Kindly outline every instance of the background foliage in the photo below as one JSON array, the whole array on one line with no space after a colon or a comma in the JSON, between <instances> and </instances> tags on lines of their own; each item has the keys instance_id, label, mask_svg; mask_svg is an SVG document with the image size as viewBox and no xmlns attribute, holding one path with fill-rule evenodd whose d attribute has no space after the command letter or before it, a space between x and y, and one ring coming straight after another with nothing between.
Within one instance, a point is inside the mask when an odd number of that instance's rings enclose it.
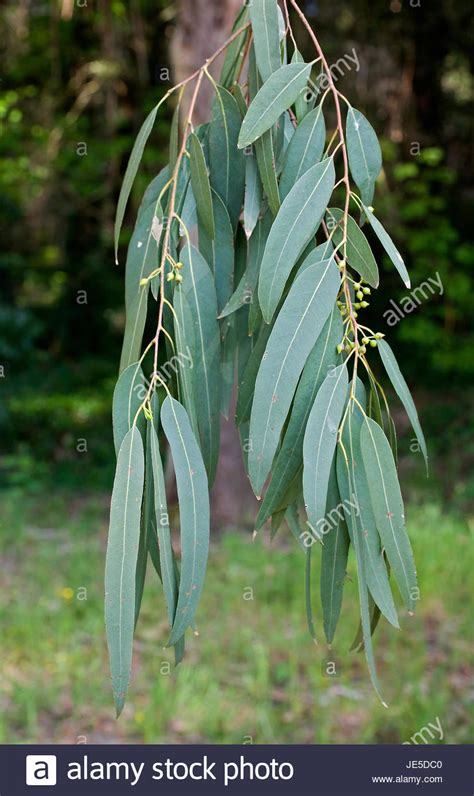
<instances>
[{"instance_id":1,"label":"background foliage","mask_svg":"<svg viewBox=\"0 0 474 796\"><path fill-rule=\"evenodd\" d=\"M39 509L52 484L81 492L110 488L113 463L110 406L123 329L123 267L113 265L112 229L115 204L128 153L144 116L166 88L170 41L178 19L176 6L163 0L75 2L71 0L20 3L7 0L0 10L1 57L6 67L0 87L0 222L2 230L0 320L1 403L0 418L2 503L7 507L32 500L41 528L65 522L67 499L62 516ZM469 492L468 471L473 458L472 425L473 341L472 304L472 148L472 20L467 4L396 1L374 4L361 0L307 1L305 10L317 27L331 64L355 49L361 69L343 70L344 93L367 114L383 141L384 171L378 185L379 211L398 242L415 286L439 272L445 295L433 296L391 330L391 341L415 394L435 465L430 485L424 482L421 466L408 454L401 460L413 499L441 501L453 514L451 540L464 538L457 514L468 509L474 495ZM125 248L144 186L165 162L171 111L161 111L134 192L122 243ZM398 302L406 293L387 267L380 296L371 307L370 324L383 331L384 293ZM15 566L21 550L32 542L27 533L33 518L25 513L10 564L16 577L30 579L28 565ZM25 715L18 716L18 737L38 737L34 724L45 705L33 708L24 702ZM87 498L80 522L72 510L73 532L86 537L97 518ZM31 642L13 634L11 667L18 665L16 655ZM464 604L462 586L468 571L452 581L460 606ZM62 558L45 558L45 572L61 564ZM438 523L436 511L423 516L419 524ZM400 414L401 430L406 429L404 452L409 453L409 433ZM87 625L81 633L99 635L98 627ZM80 439L87 440L87 454L77 453ZM270 664L262 659L261 678ZM433 610L426 617L428 635ZM444 611L437 602L433 615ZM440 572L437 562L429 572Z\"/></svg>"}]
</instances>

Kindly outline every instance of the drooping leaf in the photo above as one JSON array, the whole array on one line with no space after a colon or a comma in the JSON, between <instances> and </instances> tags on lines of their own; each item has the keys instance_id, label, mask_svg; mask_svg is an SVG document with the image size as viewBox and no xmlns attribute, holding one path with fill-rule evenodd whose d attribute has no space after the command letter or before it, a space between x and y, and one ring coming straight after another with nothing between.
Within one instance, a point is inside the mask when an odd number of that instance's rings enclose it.
<instances>
[{"instance_id":1,"label":"drooping leaf","mask_svg":"<svg viewBox=\"0 0 474 796\"><path fill-rule=\"evenodd\" d=\"M256 59L259 72L263 81L267 80L273 72L277 71L281 65L280 55L278 9L276 0L252 0L249 6L250 18L255 46Z\"/></svg>"},{"instance_id":2,"label":"drooping leaf","mask_svg":"<svg viewBox=\"0 0 474 796\"><path fill-rule=\"evenodd\" d=\"M306 92L302 91L294 103L296 116L298 122L300 125L304 118L312 109L312 105L307 100L306 96ZM302 55L296 48L293 53L292 59L292 63L303 63L304 59Z\"/></svg>"},{"instance_id":3,"label":"drooping leaf","mask_svg":"<svg viewBox=\"0 0 474 796\"><path fill-rule=\"evenodd\" d=\"M215 230L213 208L210 183L205 159L203 149L198 137L192 132L188 137L190 157L191 183L196 204L198 217L212 240L215 236Z\"/></svg>"},{"instance_id":4,"label":"drooping leaf","mask_svg":"<svg viewBox=\"0 0 474 796\"><path fill-rule=\"evenodd\" d=\"M373 212L370 208L363 205L364 212L371 226L390 259L395 266L403 281L406 287L410 289L411 283L410 278L401 254L396 248L392 240L379 220L375 216Z\"/></svg>"},{"instance_id":5,"label":"drooping leaf","mask_svg":"<svg viewBox=\"0 0 474 796\"><path fill-rule=\"evenodd\" d=\"M196 410L196 402L197 386L194 378L195 372L194 363L199 351L196 338L194 320L188 301L183 290L175 289L173 298L175 342L176 346L176 360L178 367L178 372L181 400L188 414L193 432L199 439L199 431Z\"/></svg>"},{"instance_id":6,"label":"drooping leaf","mask_svg":"<svg viewBox=\"0 0 474 796\"><path fill-rule=\"evenodd\" d=\"M339 309L335 307L328 318L318 339L306 362L296 391L289 421L282 444L272 468L272 477L259 510L255 526L258 530L278 505L287 487L303 464L303 442L307 421L317 393L329 370L337 364L336 346L342 338L343 325Z\"/></svg>"},{"instance_id":7,"label":"drooping leaf","mask_svg":"<svg viewBox=\"0 0 474 796\"><path fill-rule=\"evenodd\" d=\"M276 172L276 167L272 131L268 130L254 143L255 154L263 188L267 197L269 206L274 216L278 213L281 204L280 199L278 183Z\"/></svg>"},{"instance_id":8,"label":"drooping leaf","mask_svg":"<svg viewBox=\"0 0 474 796\"><path fill-rule=\"evenodd\" d=\"M186 411L176 400L169 396L164 401L161 411L162 426L170 446L176 478L180 512L181 565L180 572L179 593L169 645L173 645L181 638L188 626L194 622L197 607L202 590L207 562L209 543L209 510L208 483L205 468L197 442L193 434Z\"/></svg>"},{"instance_id":9,"label":"drooping leaf","mask_svg":"<svg viewBox=\"0 0 474 796\"><path fill-rule=\"evenodd\" d=\"M252 349L241 379L239 385L238 397L236 407L236 421L239 426L250 419L252 404L255 388L256 379L265 349L270 335L272 331L272 326L268 325L264 325L259 334L256 342Z\"/></svg>"},{"instance_id":10,"label":"drooping leaf","mask_svg":"<svg viewBox=\"0 0 474 796\"><path fill-rule=\"evenodd\" d=\"M175 617L178 594L178 586L174 564L174 558L172 546L163 467L159 447L158 435L153 425L149 423L148 427L150 436L150 446L154 495L155 520L160 558L160 565L169 626L172 627Z\"/></svg>"},{"instance_id":11,"label":"drooping leaf","mask_svg":"<svg viewBox=\"0 0 474 796\"><path fill-rule=\"evenodd\" d=\"M237 148L237 144L241 123L241 115L236 101L232 95L221 86L217 86L216 93L212 108L212 121L210 127L209 138L210 180L212 186L222 199L227 209L232 226L235 230L240 211L244 189L245 173L245 155Z\"/></svg>"},{"instance_id":12,"label":"drooping leaf","mask_svg":"<svg viewBox=\"0 0 474 796\"><path fill-rule=\"evenodd\" d=\"M220 426L220 336L217 318L217 302L213 278L208 265L196 247L186 245L181 253L183 281L177 289L183 291L189 305L194 324L195 351L193 358L194 377L196 386L196 412L201 448L210 483L212 484L216 470L219 448Z\"/></svg>"},{"instance_id":13,"label":"drooping leaf","mask_svg":"<svg viewBox=\"0 0 474 796\"><path fill-rule=\"evenodd\" d=\"M170 178L170 168L167 164L149 184L146 189L141 202L138 213L139 215L145 211L151 204L156 205L157 200L161 198L160 202L163 207L166 205L166 186L169 182Z\"/></svg>"},{"instance_id":14,"label":"drooping leaf","mask_svg":"<svg viewBox=\"0 0 474 796\"><path fill-rule=\"evenodd\" d=\"M313 166L319 162L323 153L326 134L325 122L321 106L319 106L307 114L297 127L288 147L279 186L282 201L287 195L297 180Z\"/></svg>"},{"instance_id":15,"label":"drooping leaf","mask_svg":"<svg viewBox=\"0 0 474 796\"><path fill-rule=\"evenodd\" d=\"M389 443L383 431L375 421L367 417L362 425L360 440L363 463L367 477L372 506L378 530L390 564L407 608L414 612L417 590L416 574L411 546L405 527L404 507L395 466Z\"/></svg>"},{"instance_id":16,"label":"drooping leaf","mask_svg":"<svg viewBox=\"0 0 474 796\"><path fill-rule=\"evenodd\" d=\"M135 362L129 366L121 373L114 390L112 408L113 431L115 451L117 456L123 440L133 423L136 415L146 395L145 381L140 362ZM137 420L138 426L145 419L142 413Z\"/></svg>"},{"instance_id":17,"label":"drooping leaf","mask_svg":"<svg viewBox=\"0 0 474 796\"><path fill-rule=\"evenodd\" d=\"M331 259L307 268L294 282L273 327L257 377L251 416L250 435L252 447L249 453L249 465L250 479L256 495L260 495L276 451L281 431L293 397L297 382L308 356L316 341L333 306L340 284L339 272Z\"/></svg>"},{"instance_id":18,"label":"drooping leaf","mask_svg":"<svg viewBox=\"0 0 474 796\"><path fill-rule=\"evenodd\" d=\"M346 138L350 170L353 178L361 193L363 203L371 206L374 193L375 183L382 166L382 159L380 147L375 131L362 113L351 107L348 111L346 125Z\"/></svg>"},{"instance_id":19,"label":"drooping leaf","mask_svg":"<svg viewBox=\"0 0 474 796\"><path fill-rule=\"evenodd\" d=\"M294 503L288 507L285 514L285 518L292 534L301 550L306 554L306 548L303 539L303 532L300 526L297 505Z\"/></svg>"},{"instance_id":20,"label":"drooping leaf","mask_svg":"<svg viewBox=\"0 0 474 796\"><path fill-rule=\"evenodd\" d=\"M144 479L144 453L141 435L136 427L132 427L127 433L120 448L112 496L109 532L105 571L105 617L112 678L112 687L118 717L123 709L131 673L133 635L135 620L135 579L140 533L140 518Z\"/></svg>"},{"instance_id":21,"label":"drooping leaf","mask_svg":"<svg viewBox=\"0 0 474 796\"><path fill-rule=\"evenodd\" d=\"M237 78L245 53L245 43L249 34L249 30L244 30L240 35L233 40L227 48L221 73L219 83L225 88L229 89ZM234 33L246 24L248 20L248 6L244 4L237 15L232 28L232 33Z\"/></svg>"},{"instance_id":22,"label":"drooping leaf","mask_svg":"<svg viewBox=\"0 0 474 796\"><path fill-rule=\"evenodd\" d=\"M337 485L335 464L333 463L329 479L326 504L326 516L332 519L331 528L324 538L322 550L320 588L320 592L324 629L328 644L332 644L341 609L349 548L350 544L346 521L346 511L342 504Z\"/></svg>"},{"instance_id":23,"label":"drooping leaf","mask_svg":"<svg viewBox=\"0 0 474 796\"><path fill-rule=\"evenodd\" d=\"M152 110L144 121L135 141L126 170L119 197L116 214L114 230L114 237L115 259L118 263L118 246L120 233L127 203L143 153L145 146L154 124L158 109L162 101L159 102Z\"/></svg>"},{"instance_id":24,"label":"drooping leaf","mask_svg":"<svg viewBox=\"0 0 474 796\"><path fill-rule=\"evenodd\" d=\"M125 304L127 311L131 307L141 289L140 282L158 268L159 262L160 241L163 230L163 207L158 199L153 203L149 204L139 215L128 247L125 274ZM160 280L156 279L157 285Z\"/></svg>"},{"instance_id":25,"label":"drooping leaf","mask_svg":"<svg viewBox=\"0 0 474 796\"><path fill-rule=\"evenodd\" d=\"M128 366L139 360L141 351L143 336L146 321L149 286L146 285L141 287L135 298L126 312L126 322L120 364L120 372L124 371Z\"/></svg>"},{"instance_id":26,"label":"drooping leaf","mask_svg":"<svg viewBox=\"0 0 474 796\"><path fill-rule=\"evenodd\" d=\"M180 109L180 103L178 102L173 113L170 131L169 154L169 163L171 171L173 171L177 162L179 146Z\"/></svg>"},{"instance_id":27,"label":"drooping leaf","mask_svg":"<svg viewBox=\"0 0 474 796\"><path fill-rule=\"evenodd\" d=\"M210 238L205 228L200 227L199 234L200 251L213 272L214 276L218 310L222 310L232 293L234 270L234 239L233 230L225 204L216 191L212 190L213 213L215 224L215 239Z\"/></svg>"},{"instance_id":28,"label":"drooping leaf","mask_svg":"<svg viewBox=\"0 0 474 796\"><path fill-rule=\"evenodd\" d=\"M387 706L383 700L375 664L371 636L371 614L369 600L370 596L367 584L363 549L359 534L355 533L351 540L354 547L357 565L359 600L360 613L365 655L372 683L377 694L383 705ZM353 499L354 489L352 484L348 461L339 447L336 459L337 478L339 491L342 501L349 509L348 517L353 527L357 527L357 519Z\"/></svg>"},{"instance_id":29,"label":"drooping leaf","mask_svg":"<svg viewBox=\"0 0 474 796\"><path fill-rule=\"evenodd\" d=\"M345 429L342 437L348 459L348 465L350 472L350 481L353 490L352 501L356 507L349 517L349 528L352 539L356 533L360 538L364 559L364 566L367 585L373 598L386 618L394 627L399 628L399 624L376 523L361 448L360 438L363 416L359 407L352 404L348 412ZM353 521L355 514L355 525Z\"/></svg>"},{"instance_id":30,"label":"drooping leaf","mask_svg":"<svg viewBox=\"0 0 474 796\"><path fill-rule=\"evenodd\" d=\"M248 239L251 236L259 217L262 200L262 185L258 169L256 157L253 153L248 153L246 157L244 208L244 229Z\"/></svg>"},{"instance_id":31,"label":"drooping leaf","mask_svg":"<svg viewBox=\"0 0 474 796\"><path fill-rule=\"evenodd\" d=\"M348 263L367 283L376 288L379 283L379 278L378 267L368 242L364 234L355 220L350 216L348 216L347 223L347 259ZM329 208L327 212L327 225L330 232L335 229L333 236L333 241L336 246L342 242L343 238L343 219L344 215L343 211L337 208Z\"/></svg>"},{"instance_id":32,"label":"drooping leaf","mask_svg":"<svg viewBox=\"0 0 474 796\"><path fill-rule=\"evenodd\" d=\"M287 110L294 102L307 83L311 68L310 64L295 63L280 67L277 71L273 72L252 101L242 124L238 140L238 145L241 150L251 144L275 124L283 112Z\"/></svg>"},{"instance_id":33,"label":"drooping leaf","mask_svg":"<svg viewBox=\"0 0 474 796\"><path fill-rule=\"evenodd\" d=\"M250 239L248 246L248 262L247 267L235 291L226 305L220 314L220 318L225 317L234 312L245 304L250 304L257 299L256 290L261 262L266 243L272 222L271 214L268 211L263 218L259 220Z\"/></svg>"},{"instance_id":34,"label":"drooping leaf","mask_svg":"<svg viewBox=\"0 0 474 796\"><path fill-rule=\"evenodd\" d=\"M325 523L325 515L329 478L337 442L338 430L347 397L348 373L344 363L329 371L318 391L309 415L304 436L303 451L303 489L309 527L316 537L322 536L321 528Z\"/></svg>"},{"instance_id":35,"label":"drooping leaf","mask_svg":"<svg viewBox=\"0 0 474 796\"><path fill-rule=\"evenodd\" d=\"M261 266L258 293L264 319L269 322L281 298L288 276L303 250L318 229L334 186L335 174L332 158L328 158L310 169L299 179L286 197L274 222L268 238Z\"/></svg>"},{"instance_id":36,"label":"drooping leaf","mask_svg":"<svg viewBox=\"0 0 474 796\"><path fill-rule=\"evenodd\" d=\"M419 445L425 460L426 468L428 471L428 456L425 438L421 427L416 408L405 380L401 372L393 352L388 343L384 340L378 341L378 347L382 361L393 386L405 409L415 432Z\"/></svg>"}]
</instances>

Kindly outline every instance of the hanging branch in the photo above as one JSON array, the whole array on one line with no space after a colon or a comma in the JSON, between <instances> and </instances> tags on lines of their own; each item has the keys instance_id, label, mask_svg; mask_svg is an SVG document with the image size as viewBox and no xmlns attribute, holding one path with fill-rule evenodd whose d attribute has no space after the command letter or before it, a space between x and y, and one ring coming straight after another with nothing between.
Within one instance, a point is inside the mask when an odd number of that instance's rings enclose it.
<instances>
[{"instance_id":1,"label":"hanging branch","mask_svg":"<svg viewBox=\"0 0 474 796\"><path fill-rule=\"evenodd\" d=\"M377 237L407 286L410 282L403 259L371 207L381 164L380 146L369 121L338 91L320 41L295 0L283 3L283 14L274 0L255 0L240 10L230 37L194 74L169 90L143 123L131 154L118 204L115 232L116 253L126 205L145 147L162 103L179 91L170 138L170 163L152 180L143 197L128 251L125 273L126 324L120 374L114 393L113 420L117 457L106 564L106 625L117 714L123 707L130 679L134 630L139 614L148 556L161 579L176 662L183 658L185 631L193 627L204 580L209 546L209 497L219 454L220 414L228 415L234 381L238 384L236 419L250 483L261 503L255 523L255 534L270 520L273 536L285 521L304 553L305 600L309 632L316 642L319 620L312 593L312 546L317 543L322 555L320 587L323 630L328 644L332 644L341 608L350 548L355 552L361 623L352 648L364 649L373 686L381 699L371 640L381 616L395 627L400 626L390 583L394 580L410 614L419 595L396 468L396 434L387 398L369 363L369 352L378 348L385 369L406 410L427 461L426 445L413 401L388 343L358 319L379 279L378 266L361 223ZM160 436L168 442L177 482L181 556L178 562L173 549L164 482ZM194 128L193 114L204 77L212 83L214 98L210 122ZM316 59L305 64L297 47L289 12L290 6L314 46ZM319 62L329 85L318 103L306 94L312 69ZM327 131L323 110L332 97L336 115L336 129ZM179 139L179 115L182 97L195 80ZM143 338L149 311L158 320L153 338L145 344ZM218 81L210 74L209 67L225 51L224 64ZM359 224L350 214L351 199L360 214ZM151 366L151 379L145 379L144 366ZM343 189L342 207L337 206L339 188Z\"/></svg>"}]
</instances>

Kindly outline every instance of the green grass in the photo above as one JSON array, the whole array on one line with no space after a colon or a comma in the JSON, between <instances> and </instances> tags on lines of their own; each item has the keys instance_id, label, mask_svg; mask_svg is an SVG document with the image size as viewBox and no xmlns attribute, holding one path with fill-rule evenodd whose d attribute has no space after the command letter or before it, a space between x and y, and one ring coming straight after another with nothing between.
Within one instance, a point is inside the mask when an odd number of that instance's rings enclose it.
<instances>
[{"instance_id":1,"label":"green grass","mask_svg":"<svg viewBox=\"0 0 474 796\"><path fill-rule=\"evenodd\" d=\"M305 626L302 555L284 529L272 546L265 535L252 543L250 534L230 532L214 537L203 600L199 612L199 636L189 636L185 661L175 672L170 652L163 649L167 631L160 586L150 567L136 641L133 677L125 712L117 723L114 717L103 628L103 569L108 507L107 497L27 496L13 489L2 497L3 580L2 643L3 674L0 742L99 742L194 743L379 743L402 742L438 717L447 743L468 743L472 604L470 599L473 565L467 524L454 516L443 516L435 506L409 507L409 527L416 555L422 598L415 618L400 609L402 632L381 623L374 640L380 677L389 709L382 707L371 687L363 656L347 652L357 626L357 592L353 559L350 564L341 621L330 654L323 642L318 603L318 574L315 570L315 604L320 640L318 648L310 640ZM340 672L337 677L322 674L327 656L336 660Z\"/></svg>"}]
</instances>

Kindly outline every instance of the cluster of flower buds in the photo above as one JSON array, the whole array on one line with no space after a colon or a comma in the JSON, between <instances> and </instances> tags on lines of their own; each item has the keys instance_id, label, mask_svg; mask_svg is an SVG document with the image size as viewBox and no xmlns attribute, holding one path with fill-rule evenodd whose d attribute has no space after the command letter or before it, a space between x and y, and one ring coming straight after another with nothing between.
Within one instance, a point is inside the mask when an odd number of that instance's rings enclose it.
<instances>
[{"instance_id":1,"label":"cluster of flower buds","mask_svg":"<svg viewBox=\"0 0 474 796\"><path fill-rule=\"evenodd\" d=\"M178 262L172 265L172 270L168 273L166 278L168 282L174 281L180 284L183 280L182 274L178 271L183 268L183 263Z\"/></svg>"}]
</instances>

